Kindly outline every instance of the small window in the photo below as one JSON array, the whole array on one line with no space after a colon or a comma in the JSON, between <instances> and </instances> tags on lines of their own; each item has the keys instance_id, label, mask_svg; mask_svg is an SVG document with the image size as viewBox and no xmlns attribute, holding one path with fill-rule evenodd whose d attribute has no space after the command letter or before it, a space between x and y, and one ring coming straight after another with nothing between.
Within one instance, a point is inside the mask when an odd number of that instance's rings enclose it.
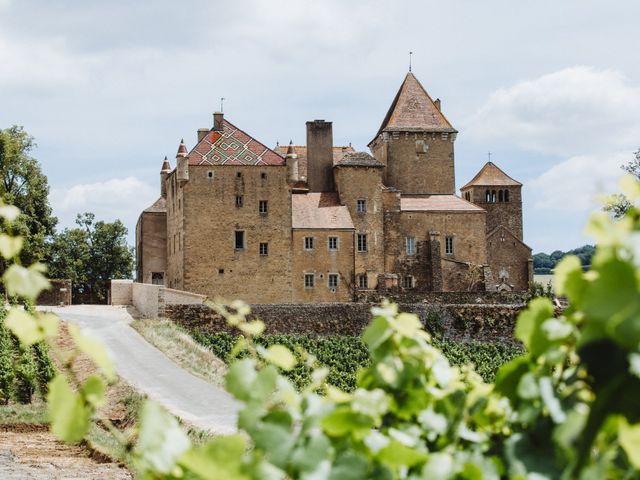
<instances>
[{"instance_id":1,"label":"small window","mask_svg":"<svg viewBox=\"0 0 640 480\"><path fill-rule=\"evenodd\" d=\"M330 273L328 276L328 286L330 289L334 289L338 287L339 277L339 275L337 274Z\"/></svg>"},{"instance_id":2,"label":"small window","mask_svg":"<svg viewBox=\"0 0 640 480\"><path fill-rule=\"evenodd\" d=\"M305 288L314 288L315 284L315 275L310 273L305 273L304 278L304 284Z\"/></svg>"},{"instance_id":3,"label":"small window","mask_svg":"<svg viewBox=\"0 0 640 480\"><path fill-rule=\"evenodd\" d=\"M447 236L445 239L445 254L448 255L453 255L454 253L454 237L452 236Z\"/></svg>"},{"instance_id":4,"label":"small window","mask_svg":"<svg viewBox=\"0 0 640 480\"><path fill-rule=\"evenodd\" d=\"M491 194L489 190L486 190L485 199L486 202L489 203L491 202Z\"/></svg>"},{"instance_id":5,"label":"small window","mask_svg":"<svg viewBox=\"0 0 640 480\"><path fill-rule=\"evenodd\" d=\"M236 177L238 178L242 178L242 174L241 172L237 172Z\"/></svg>"},{"instance_id":6,"label":"small window","mask_svg":"<svg viewBox=\"0 0 640 480\"><path fill-rule=\"evenodd\" d=\"M497 198L495 190L492 190L491 195L491 201L492 203L496 203Z\"/></svg>"},{"instance_id":7,"label":"small window","mask_svg":"<svg viewBox=\"0 0 640 480\"><path fill-rule=\"evenodd\" d=\"M409 237L409 236L405 238L406 253L409 257L415 255L416 251L415 241L415 237Z\"/></svg>"},{"instance_id":8,"label":"small window","mask_svg":"<svg viewBox=\"0 0 640 480\"><path fill-rule=\"evenodd\" d=\"M261 256L267 256L268 254L268 243L264 242L261 242L259 245L259 252Z\"/></svg>"},{"instance_id":9,"label":"small window","mask_svg":"<svg viewBox=\"0 0 640 480\"><path fill-rule=\"evenodd\" d=\"M164 285L164 273L162 272L152 272L152 284L157 285Z\"/></svg>"},{"instance_id":10,"label":"small window","mask_svg":"<svg viewBox=\"0 0 640 480\"><path fill-rule=\"evenodd\" d=\"M307 250L313 250L314 246L314 237L304 237L304 249Z\"/></svg>"},{"instance_id":11,"label":"small window","mask_svg":"<svg viewBox=\"0 0 640 480\"><path fill-rule=\"evenodd\" d=\"M359 274L357 278L358 284L358 288L363 289L367 289L368 287L368 279L366 274Z\"/></svg>"},{"instance_id":12,"label":"small window","mask_svg":"<svg viewBox=\"0 0 640 480\"><path fill-rule=\"evenodd\" d=\"M262 215L266 215L268 212L268 201L266 200L260 200L259 203L259 213Z\"/></svg>"},{"instance_id":13,"label":"small window","mask_svg":"<svg viewBox=\"0 0 640 480\"><path fill-rule=\"evenodd\" d=\"M412 276L404 276L403 279L403 287L406 289L410 289L414 288L414 277Z\"/></svg>"},{"instance_id":14,"label":"small window","mask_svg":"<svg viewBox=\"0 0 640 480\"><path fill-rule=\"evenodd\" d=\"M237 208L243 207L243 196L239 195L238 194L235 198L235 204Z\"/></svg>"},{"instance_id":15,"label":"small window","mask_svg":"<svg viewBox=\"0 0 640 480\"><path fill-rule=\"evenodd\" d=\"M357 251L360 252L367 252L367 234L357 234Z\"/></svg>"},{"instance_id":16,"label":"small window","mask_svg":"<svg viewBox=\"0 0 640 480\"><path fill-rule=\"evenodd\" d=\"M362 214L366 213L367 209L366 204L366 200L364 199L358 199L357 202L357 208L356 210L358 214Z\"/></svg>"},{"instance_id":17,"label":"small window","mask_svg":"<svg viewBox=\"0 0 640 480\"><path fill-rule=\"evenodd\" d=\"M261 179L265 180L267 178L267 174L263 172L261 174Z\"/></svg>"},{"instance_id":18,"label":"small window","mask_svg":"<svg viewBox=\"0 0 640 480\"><path fill-rule=\"evenodd\" d=\"M505 190L504 193L504 200L505 202L509 202L509 190Z\"/></svg>"},{"instance_id":19,"label":"small window","mask_svg":"<svg viewBox=\"0 0 640 480\"><path fill-rule=\"evenodd\" d=\"M331 251L337 251L338 249L338 237L328 237L328 249Z\"/></svg>"},{"instance_id":20,"label":"small window","mask_svg":"<svg viewBox=\"0 0 640 480\"><path fill-rule=\"evenodd\" d=\"M212 171L208 171L207 173L207 177L210 179L212 179L214 176L214 172Z\"/></svg>"},{"instance_id":21,"label":"small window","mask_svg":"<svg viewBox=\"0 0 640 480\"><path fill-rule=\"evenodd\" d=\"M245 246L245 232L243 231L235 231L235 249L238 250L244 250Z\"/></svg>"},{"instance_id":22,"label":"small window","mask_svg":"<svg viewBox=\"0 0 640 480\"><path fill-rule=\"evenodd\" d=\"M503 190L499 190L498 193L498 200L499 202L503 202L504 200L503 194Z\"/></svg>"},{"instance_id":23,"label":"small window","mask_svg":"<svg viewBox=\"0 0 640 480\"><path fill-rule=\"evenodd\" d=\"M219 268L218 271L219 274L224 274L225 270L223 268Z\"/></svg>"}]
</instances>

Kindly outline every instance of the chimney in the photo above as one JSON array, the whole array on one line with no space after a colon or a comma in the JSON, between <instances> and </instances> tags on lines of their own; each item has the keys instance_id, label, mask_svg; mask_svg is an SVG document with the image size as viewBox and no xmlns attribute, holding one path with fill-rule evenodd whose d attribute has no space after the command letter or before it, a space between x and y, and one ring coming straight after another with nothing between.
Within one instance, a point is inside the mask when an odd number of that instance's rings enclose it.
<instances>
[{"instance_id":1,"label":"chimney","mask_svg":"<svg viewBox=\"0 0 640 480\"><path fill-rule=\"evenodd\" d=\"M438 97L434 102L435 105L439 112L441 109L441 101Z\"/></svg>"},{"instance_id":2,"label":"chimney","mask_svg":"<svg viewBox=\"0 0 640 480\"><path fill-rule=\"evenodd\" d=\"M199 128L197 132L197 138L198 144L203 139L210 130L211 129L205 128Z\"/></svg>"},{"instance_id":3,"label":"chimney","mask_svg":"<svg viewBox=\"0 0 640 480\"><path fill-rule=\"evenodd\" d=\"M333 149L332 122L326 122L323 120L306 121L307 139L307 181L310 192L325 192L334 191L333 164Z\"/></svg>"},{"instance_id":4,"label":"chimney","mask_svg":"<svg viewBox=\"0 0 640 480\"><path fill-rule=\"evenodd\" d=\"M223 129L223 113L221 112L215 112L213 115L214 119L213 128L214 131L222 131Z\"/></svg>"}]
</instances>

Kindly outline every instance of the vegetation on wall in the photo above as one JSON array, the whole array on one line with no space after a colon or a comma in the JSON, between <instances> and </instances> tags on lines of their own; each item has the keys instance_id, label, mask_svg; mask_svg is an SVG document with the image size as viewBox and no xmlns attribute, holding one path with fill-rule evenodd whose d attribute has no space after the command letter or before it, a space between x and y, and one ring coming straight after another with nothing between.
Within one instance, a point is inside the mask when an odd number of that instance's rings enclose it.
<instances>
[{"instance_id":1,"label":"vegetation on wall","mask_svg":"<svg viewBox=\"0 0 640 480\"><path fill-rule=\"evenodd\" d=\"M127 229L119 219L113 222L96 221L93 213L85 213L76 217L77 228L67 229L53 236L48 262L50 278L70 279L73 284L73 303L106 303L110 279L131 278L134 261L133 250L126 244Z\"/></svg>"},{"instance_id":2,"label":"vegetation on wall","mask_svg":"<svg viewBox=\"0 0 640 480\"><path fill-rule=\"evenodd\" d=\"M499 369L494 383L487 383L469 367L453 367L424 330L417 316L400 312L389 302L372 309L373 320L362 337L372 362L359 373L356 390L348 394L327 382L329 368L313 368L310 383L300 391L285 375L301 361L287 346L258 343L266 325L257 320L248 320L249 307L237 301L226 307L210 305L244 334L232 353L247 352L230 365L225 386L239 403L238 434L215 438L195 447L176 419L151 400L144 403L136 436L129 437L103 419L115 439L130 450L140 478L261 479L321 478L330 480L383 479L598 479L637 478L640 474L640 332L640 254L637 241L640 224L640 184L627 176L622 185L632 207L616 223L604 212L594 215L588 227L599 245L586 274L578 257L566 257L555 268L554 289L569 300L569 307L558 317L549 298L535 298L518 317L515 334L527 351ZM62 441L78 442L85 438L103 403L106 385L114 379L114 370L103 346L71 328L76 353L83 352L93 360L100 372L79 383L68 366L49 383L48 403L52 430ZM57 321L49 316L11 308L5 322L25 347L57 334ZM2 277L9 293L33 300L47 283L40 270L12 264ZM7 218L7 210L0 206L0 216Z\"/></svg>"}]
</instances>

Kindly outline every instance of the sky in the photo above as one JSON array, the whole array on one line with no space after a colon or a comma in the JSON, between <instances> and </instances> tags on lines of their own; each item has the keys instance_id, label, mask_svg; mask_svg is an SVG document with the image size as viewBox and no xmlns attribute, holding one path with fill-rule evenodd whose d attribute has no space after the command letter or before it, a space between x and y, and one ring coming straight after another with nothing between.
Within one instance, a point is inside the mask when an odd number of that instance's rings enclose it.
<instances>
[{"instance_id":1,"label":"sky","mask_svg":"<svg viewBox=\"0 0 640 480\"><path fill-rule=\"evenodd\" d=\"M138 214L159 196L159 171L165 154L173 164L181 137L190 149L195 144L197 128L210 127L223 96L225 117L265 144L305 143L305 121L315 119L333 121L334 145L352 144L357 150L366 150L408 70L408 52L413 51L413 72L433 98L441 98L443 112L460 132L455 143L457 188L473 177L489 158L523 185L525 241L537 252L573 248L592 241L582 233L590 211L599 208L595 195L616 192L622 166L640 146L640 52L636 21L640 16L640 2L578 0L519 2L511 0L393 1L322 0L144 1L60 1L0 0L0 128L20 124L37 139L34 154L50 181L50 200L61 229L73 225L76 214L90 210L101 220L121 219L133 234Z\"/></svg>"}]
</instances>

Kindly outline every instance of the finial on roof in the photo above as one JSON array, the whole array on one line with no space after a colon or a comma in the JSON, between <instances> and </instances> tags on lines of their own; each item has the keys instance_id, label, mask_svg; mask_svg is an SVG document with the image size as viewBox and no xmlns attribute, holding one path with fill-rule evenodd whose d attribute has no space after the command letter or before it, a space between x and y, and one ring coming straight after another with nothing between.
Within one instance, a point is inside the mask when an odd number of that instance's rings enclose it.
<instances>
[{"instance_id":1,"label":"finial on roof","mask_svg":"<svg viewBox=\"0 0 640 480\"><path fill-rule=\"evenodd\" d=\"M290 142L287 148L286 155L289 156L295 155L295 148L294 148L292 140L290 140Z\"/></svg>"},{"instance_id":2,"label":"finial on roof","mask_svg":"<svg viewBox=\"0 0 640 480\"><path fill-rule=\"evenodd\" d=\"M276 147L277 149L280 145L279 146L279 141L277 141L276 143Z\"/></svg>"},{"instance_id":3,"label":"finial on roof","mask_svg":"<svg viewBox=\"0 0 640 480\"><path fill-rule=\"evenodd\" d=\"M178 151L176 156L179 157L186 157L188 152L183 138L182 138L179 146Z\"/></svg>"},{"instance_id":4,"label":"finial on roof","mask_svg":"<svg viewBox=\"0 0 640 480\"><path fill-rule=\"evenodd\" d=\"M161 173L166 173L170 172L171 169L170 164L166 155L165 155L161 170Z\"/></svg>"},{"instance_id":5,"label":"finial on roof","mask_svg":"<svg viewBox=\"0 0 640 480\"><path fill-rule=\"evenodd\" d=\"M492 153L490 151L487 153L488 157L488 161L491 162L491 157Z\"/></svg>"},{"instance_id":6,"label":"finial on roof","mask_svg":"<svg viewBox=\"0 0 640 480\"><path fill-rule=\"evenodd\" d=\"M412 70L412 56L413 52L411 50L409 53L409 72L413 71Z\"/></svg>"}]
</instances>

